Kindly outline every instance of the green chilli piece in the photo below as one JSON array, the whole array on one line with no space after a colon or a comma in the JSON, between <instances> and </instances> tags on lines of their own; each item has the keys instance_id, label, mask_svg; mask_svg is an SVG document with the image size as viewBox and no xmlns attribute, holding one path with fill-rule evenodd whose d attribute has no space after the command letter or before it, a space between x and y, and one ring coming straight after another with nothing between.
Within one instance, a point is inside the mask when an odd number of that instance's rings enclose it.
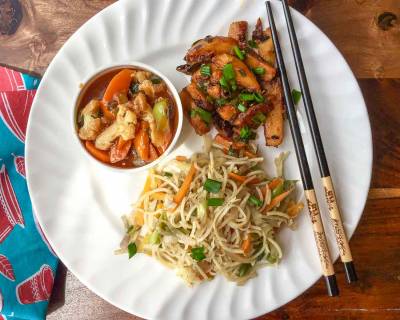
<instances>
[{"instance_id":1,"label":"green chilli piece","mask_svg":"<svg viewBox=\"0 0 400 320\"><path fill-rule=\"evenodd\" d=\"M208 206L219 206L223 205L224 201L224 199L220 198L209 198L207 202Z\"/></svg>"},{"instance_id":2,"label":"green chilli piece","mask_svg":"<svg viewBox=\"0 0 400 320\"><path fill-rule=\"evenodd\" d=\"M200 72L202 76L206 77L210 77L211 75L211 68L210 64L202 64L200 68Z\"/></svg>"},{"instance_id":3,"label":"green chilli piece","mask_svg":"<svg viewBox=\"0 0 400 320\"><path fill-rule=\"evenodd\" d=\"M130 260L137 252L137 247L135 243L133 242L128 245L128 256Z\"/></svg>"},{"instance_id":4,"label":"green chilli piece","mask_svg":"<svg viewBox=\"0 0 400 320\"><path fill-rule=\"evenodd\" d=\"M294 104L296 104L297 105L300 101L302 96L302 92L295 89L292 89L292 96Z\"/></svg>"},{"instance_id":5,"label":"green chilli piece","mask_svg":"<svg viewBox=\"0 0 400 320\"><path fill-rule=\"evenodd\" d=\"M194 260L199 261L201 261L206 258L204 251L206 249L203 247L196 247L191 249L191 256Z\"/></svg>"},{"instance_id":6,"label":"green chilli piece","mask_svg":"<svg viewBox=\"0 0 400 320\"><path fill-rule=\"evenodd\" d=\"M222 184L222 182L211 179L207 179L204 184L204 189L209 192L212 193L217 193L221 190Z\"/></svg>"},{"instance_id":7,"label":"green chilli piece","mask_svg":"<svg viewBox=\"0 0 400 320\"><path fill-rule=\"evenodd\" d=\"M233 48L234 52L236 55L240 60L244 60L245 56L245 53L244 55L243 51L240 50L238 46L234 46Z\"/></svg>"}]
</instances>

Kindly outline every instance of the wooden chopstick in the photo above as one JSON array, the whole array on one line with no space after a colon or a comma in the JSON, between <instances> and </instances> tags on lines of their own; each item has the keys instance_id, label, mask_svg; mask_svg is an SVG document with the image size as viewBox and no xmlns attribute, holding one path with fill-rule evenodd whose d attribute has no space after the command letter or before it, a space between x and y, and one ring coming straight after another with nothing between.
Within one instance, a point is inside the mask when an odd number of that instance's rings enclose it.
<instances>
[{"instance_id":1,"label":"wooden chopstick","mask_svg":"<svg viewBox=\"0 0 400 320\"><path fill-rule=\"evenodd\" d=\"M322 270L325 280L329 296L335 296L339 294L335 273L332 262L320 213L316 196L310 171L300 130L295 108L293 102L289 83L276 28L270 2L266 1L266 7L277 60L277 63L280 73L284 94L288 119L293 140L297 159L308 208L312 224L314 236L318 252Z\"/></svg>"},{"instance_id":2,"label":"wooden chopstick","mask_svg":"<svg viewBox=\"0 0 400 320\"><path fill-rule=\"evenodd\" d=\"M347 280L349 283L357 281L357 277L348 240L345 231L337 202L333 184L320 133L306 76L299 46L290 10L286 0L282 0L282 4L288 29L291 45L303 98L309 127L313 141L314 148L318 162L322 182L333 229L335 234L336 241L339 249L341 260L344 264Z\"/></svg>"}]
</instances>

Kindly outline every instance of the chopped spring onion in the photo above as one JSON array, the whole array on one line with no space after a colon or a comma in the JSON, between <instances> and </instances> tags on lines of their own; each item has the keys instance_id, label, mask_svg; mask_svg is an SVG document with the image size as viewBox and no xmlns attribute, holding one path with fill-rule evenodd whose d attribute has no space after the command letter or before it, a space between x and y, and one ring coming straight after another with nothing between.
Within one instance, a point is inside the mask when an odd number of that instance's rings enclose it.
<instances>
[{"instance_id":1,"label":"chopped spring onion","mask_svg":"<svg viewBox=\"0 0 400 320\"><path fill-rule=\"evenodd\" d=\"M257 43L253 40L248 40L248 45L252 48L257 48L258 47Z\"/></svg>"},{"instance_id":2,"label":"chopped spring onion","mask_svg":"<svg viewBox=\"0 0 400 320\"><path fill-rule=\"evenodd\" d=\"M263 113L259 112L251 119L256 123L259 124L263 124L265 122L266 118L266 117Z\"/></svg>"},{"instance_id":3,"label":"chopped spring onion","mask_svg":"<svg viewBox=\"0 0 400 320\"><path fill-rule=\"evenodd\" d=\"M212 114L209 112L199 107L194 107L191 111L190 116L192 117L196 117L194 116L199 115L202 120L208 124L211 122L212 118Z\"/></svg>"},{"instance_id":4,"label":"chopped spring onion","mask_svg":"<svg viewBox=\"0 0 400 320\"><path fill-rule=\"evenodd\" d=\"M169 121L168 114L168 103L167 99L162 99L155 103L153 107L153 116L155 120L158 129L162 131L168 129L168 119Z\"/></svg>"},{"instance_id":5,"label":"chopped spring onion","mask_svg":"<svg viewBox=\"0 0 400 320\"><path fill-rule=\"evenodd\" d=\"M234 52L236 55L240 60L244 60L245 56L244 52L241 50L240 50L238 46L234 46L233 48Z\"/></svg>"},{"instance_id":6,"label":"chopped spring onion","mask_svg":"<svg viewBox=\"0 0 400 320\"><path fill-rule=\"evenodd\" d=\"M226 99L220 98L219 99L215 99L217 100L215 101L217 105L217 106L221 106L226 104L227 100L226 102Z\"/></svg>"},{"instance_id":7,"label":"chopped spring onion","mask_svg":"<svg viewBox=\"0 0 400 320\"><path fill-rule=\"evenodd\" d=\"M229 86L227 81L225 77L222 77L219 81L220 84L224 90L229 90Z\"/></svg>"},{"instance_id":8,"label":"chopped spring onion","mask_svg":"<svg viewBox=\"0 0 400 320\"><path fill-rule=\"evenodd\" d=\"M248 111L247 110L246 106L245 106L241 103L239 103L237 107L239 111L244 112Z\"/></svg>"},{"instance_id":9,"label":"chopped spring onion","mask_svg":"<svg viewBox=\"0 0 400 320\"><path fill-rule=\"evenodd\" d=\"M217 193L220 191L222 184L220 181L213 180L211 179L207 179L204 184L204 189L209 192L212 193Z\"/></svg>"},{"instance_id":10,"label":"chopped spring onion","mask_svg":"<svg viewBox=\"0 0 400 320\"><path fill-rule=\"evenodd\" d=\"M284 183L280 183L279 185L272 190L271 194L271 198L273 198L283 193L284 191Z\"/></svg>"},{"instance_id":11,"label":"chopped spring onion","mask_svg":"<svg viewBox=\"0 0 400 320\"><path fill-rule=\"evenodd\" d=\"M219 206L223 205L224 201L224 199L220 198L209 198L207 202L208 206Z\"/></svg>"},{"instance_id":12,"label":"chopped spring onion","mask_svg":"<svg viewBox=\"0 0 400 320\"><path fill-rule=\"evenodd\" d=\"M191 249L191 256L194 260L199 261L200 261L206 258L204 251L206 249L203 247L196 247Z\"/></svg>"},{"instance_id":13,"label":"chopped spring onion","mask_svg":"<svg viewBox=\"0 0 400 320\"><path fill-rule=\"evenodd\" d=\"M302 96L302 92L295 89L292 89L292 96L294 104L298 104Z\"/></svg>"},{"instance_id":14,"label":"chopped spring onion","mask_svg":"<svg viewBox=\"0 0 400 320\"><path fill-rule=\"evenodd\" d=\"M203 77L210 77L211 75L211 68L210 64L202 64L200 68L200 72Z\"/></svg>"},{"instance_id":15,"label":"chopped spring onion","mask_svg":"<svg viewBox=\"0 0 400 320\"><path fill-rule=\"evenodd\" d=\"M173 174L169 172L164 172L164 176L171 177L173 176Z\"/></svg>"},{"instance_id":16,"label":"chopped spring onion","mask_svg":"<svg viewBox=\"0 0 400 320\"><path fill-rule=\"evenodd\" d=\"M262 201L253 195L251 195L248 200L249 202L250 203L256 206L257 207L261 207L263 203Z\"/></svg>"},{"instance_id":17,"label":"chopped spring onion","mask_svg":"<svg viewBox=\"0 0 400 320\"><path fill-rule=\"evenodd\" d=\"M239 95L239 99L243 101L251 101L255 100L255 97L253 93L240 93Z\"/></svg>"},{"instance_id":18,"label":"chopped spring onion","mask_svg":"<svg viewBox=\"0 0 400 320\"><path fill-rule=\"evenodd\" d=\"M241 264L238 270L238 276L241 277L245 276L250 270L251 268L251 264L247 263L242 263L244 264Z\"/></svg>"},{"instance_id":19,"label":"chopped spring onion","mask_svg":"<svg viewBox=\"0 0 400 320\"><path fill-rule=\"evenodd\" d=\"M248 140L250 137L251 132L248 126L245 126L240 129L240 133L239 134L241 139Z\"/></svg>"},{"instance_id":20,"label":"chopped spring onion","mask_svg":"<svg viewBox=\"0 0 400 320\"><path fill-rule=\"evenodd\" d=\"M149 243L152 244L159 244L161 241L161 237L159 232L158 231L154 231L151 235L149 239Z\"/></svg>"},{"instance_id":21,"label":"chopped spring onion","mask_svg":"<svg viewBox=\"0 0 400 320\"><path fill-rule=\"evenodd\" d=\"M257 102L262 103L260 102L264 102L265 99L264 96L257 92L255 93L254 94L254 98L256 101Z\"/></svg>"},{"instance_id":22,"label":"chopped spring onion","mask_svg":"<svg viewBox=\"0 0 400 320\"><path fill-rule=\"evenodd\" d=\"M231 63L227 63L223 68L223 77L227 80L231 80L235 78L235 72Z\"/></svg>"},{"instance_id":23,"label":"chopped spring onion","mask_svg":"<svg viewBox=\"0 0 400 320\"><path fill-rule=\"evenodd\" d=\"M130 260L137 252L137 247L135 243L133 242L128 245L128 256Z\"/></svg>"},{"instance_id":24,"label":"chopped spring onion","mask_svg":"<svg viewBox=\"0 0 400 320\"><path fill-rule=\"evenodd\" d=\"M152 79L151 77L151 82L154 84L159 84L163 81L161 79L157 77L153 77Z\"/></svg>"},{"instance_id":25,"label":"chopped spring onion","mask_svg":"<svg viewBox=\"0 0 400 320\"><path fill-rule=\"evenodd\" d=\"M278 257L274 256L276 255L268 254L266 258L266 259L269 263L274 264L278 261Z\"/></svg>"},{"instance_id":26,"label":"chopped spring onion","mask_svg":"<svg viewBox=\"0 0 400 320\"><path fill-rule=\"evenodd\" d=\"M265 73L265 69L262 67L255 67L257 68L252 68L253 73L257 75L263 75Z\"/></svg>"}]
</instances>

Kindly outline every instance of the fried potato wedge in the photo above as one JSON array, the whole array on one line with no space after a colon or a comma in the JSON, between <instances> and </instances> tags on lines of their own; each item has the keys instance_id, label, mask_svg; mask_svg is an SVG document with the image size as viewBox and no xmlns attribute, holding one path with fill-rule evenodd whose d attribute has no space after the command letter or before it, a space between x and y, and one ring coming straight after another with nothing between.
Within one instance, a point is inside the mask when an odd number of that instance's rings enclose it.
<instances>
[{"instance_id":1,"label":"fried potato wedge","mask_svg":"<svg viewBox=\"0 0 400 320\"><path fill-rule=\"evenodd\" d=\"M267 92L267 96L268 100L273 106L272 110L268 114L266 120L264 124L264 134L267 147L268 146L273 146L277 147L281 144L283 140L284 130L284 108L282 90L280 82L278 79L275 80L263 85L263 86Z\"/></svg>"},{"instance_id":2,"label":"fried potato wedge","mask_svg":"<svg viewBox=\"0 0 400 320\"><path fill-rule=\"evenodd\" d=\"M194 101L191 96L188 92L186 88L183 88L181 92L180 91L180 96L185 115L188 119L191 125L194 129L197 134L199 135L203 135L209 132L211 128L206 122L202 120L200 116L197 114L192 114L192 110L197 107Z\"/></svg>"},{"instance_id":3,"label":"fried potato wedge","mask_svg":"<svg viewBox=\"0 0 400 320\"><path fill-rule=\"evenodd\" d=\"M231 23L229 28L228 37L232 38L238 41L238 42L241 46L246 45L247 38L248 22L246 21L236 21Z\"/></svg>"},{"instance_id":4,"label":"fried potato wedge","mask_svg":"<svg viewBox=\"0 0 400 320\"><path fill-rule=\"evenodd\" d=\"M246 65L253 69L257 68L261 68L264 69L264 73L258 77L264 81L267 82L273 79L276 75L276 69L273 67L260 56L256 53L253 51L248 51L246 55L245 61Z\"/></svg>"}]
</instances>

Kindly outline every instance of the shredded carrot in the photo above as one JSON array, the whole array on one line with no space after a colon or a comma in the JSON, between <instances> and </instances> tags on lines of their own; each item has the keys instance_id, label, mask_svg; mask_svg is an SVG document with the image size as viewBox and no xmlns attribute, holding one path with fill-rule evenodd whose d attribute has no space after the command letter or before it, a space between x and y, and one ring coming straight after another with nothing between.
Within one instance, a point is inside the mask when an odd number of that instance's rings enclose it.
<instances>
[{"instance_id":1,"label":"shredded carrot","mask_svg":"<svg viewBox=\"0 0 400 320\"><path fill-rule=\"evenodd\" d=\"M228 175L231 178L236 181L240 183L244 183L250 177L244 176L242 176L232 172L229 172ZM258 178L254 178L247 183L252 184L256 184L260 182Z\"/></svg>"},{"instance_id":2,"label":"shredded carrot","mask_svg":"<svg viewBox=\"0 0 400 320\"><path fill-rule=\"evenodd\" d=\"M163 192L156 192L158 193L154 193L150 196L155 200L164 200L165 198L165 193Z\"/></svg>"},{"instance_id":3,"label":"shredded carrot","mask_svg":"<svg viewBox=\"0 0 400 320\"><path fill-rule=\"evenodd\" d=\"M271 210L274 207L288 196L293 190L293 188L287 191L282 193L283 194L278 195L271 200L270 204L266 207L265 212L267 212Z\"/></svg>"},{"instance_id":4,"label":"shredded carrot","mask_svg":"<svg viewBox=\"0 0 400 320\"><path fill-rule=\"evenodd\" d=\"M179 190L175 196L174 195L173 201L178 205L179 205L189 190L191 182L192 182L194 177L196 173L196 169L193 163L192 162L190 169L181 186Z\"/></svg>"},{"instance_id":5,"label":"shredded carrot","mask_svg":"<svg viewBox=\"0 0 400 320\"><path fill-rule=\"evenodd\" d=\"M178 161L182 161L183 162L188 160L186 156L178 156L180 155L176 156L176 160Z\"/></svg>"},{"instance_id":6,"label":"shredded carrot","mask_svg":"<svg viewBox=\"0 0 400 320\"><path fill-rule=\"evenodd\" d=\"M276 178L274 179L270 182L268 184L269 189L272 190L274 189L282 183L285 181L281 178Z\"/></svg>"},{"instance_id":7,"label":"shredded carrot","mask_svg":"<svg viewBox=\"0 0 400 320\"><path fill-rule=\"evenodd\" d=\"M85 143L85 146L89 153L94 157L100 161L107 163L110 163L110 157L108 152L101 150L97 149L93 143L93 142L90 141L88 139Z\"/></svg>"},{"instance_id":8,"label":"shredded carrot","mask_svg":"<svg viewBox=\"0 0 400 320\"><path fill-rule=\"evenodd\" d=\"M252 247L251 238L250 236L244 240L241 246L241 248L246 256L248 256L250 253Z\"/></svg>"}]
</instances>

